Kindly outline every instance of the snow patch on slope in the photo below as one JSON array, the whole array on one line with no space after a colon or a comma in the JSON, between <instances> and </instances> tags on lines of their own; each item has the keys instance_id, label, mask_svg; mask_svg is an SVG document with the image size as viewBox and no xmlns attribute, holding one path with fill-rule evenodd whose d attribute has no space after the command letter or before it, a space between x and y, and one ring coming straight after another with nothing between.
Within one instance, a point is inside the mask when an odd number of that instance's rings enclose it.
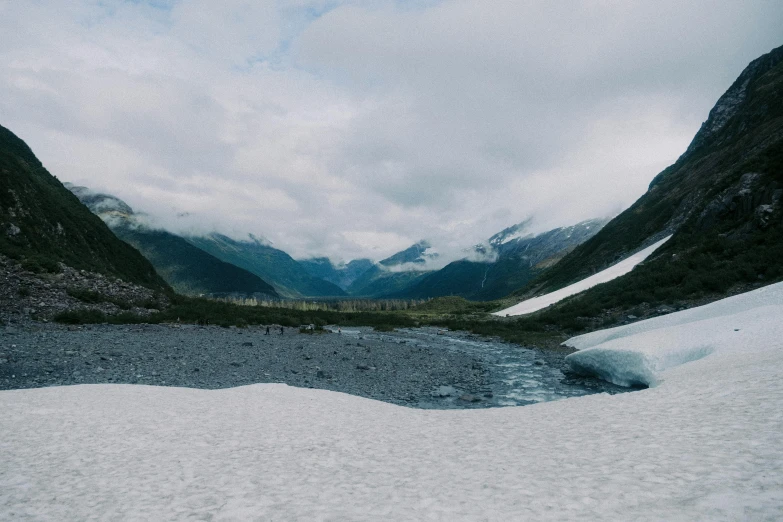
<instances>
[{"instance_id":1,"label":"snow patch on slope","mask_svg":"<svg viewBox=\"0 0 783 522\"><path fill-rule=\"evenodd\" d=\"M503 317L528 314L543 309L564 299L600 284L608 282L628 273L672 237L668 236L663 239L610 267L600 272L578 282L556 291L524 301L506 309L494 313L494 315Z\"/></svg>"},{"instance_id":2,"label":"snow patch on slope","mask_svg":"<svg viewBox=\"0 0 783 522\"><path fill-rule=\"evenodd\" d=\"M729 352L742 352L783 338L783 282L754 291L727 298L701 307L624 326L590 333L570 339L563 344L581 350L565 358L575 370L595 374L608 381L623 386L643 385L654 386L660 383L668 370L712 354L723 355Z\"/></svg>"}]
</instances>

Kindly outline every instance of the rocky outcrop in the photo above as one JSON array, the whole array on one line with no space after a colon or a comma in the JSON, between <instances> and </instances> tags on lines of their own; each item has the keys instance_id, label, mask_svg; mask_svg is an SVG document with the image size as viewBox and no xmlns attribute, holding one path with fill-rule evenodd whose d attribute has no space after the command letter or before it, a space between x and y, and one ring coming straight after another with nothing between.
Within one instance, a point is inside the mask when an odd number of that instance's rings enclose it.
<instances>
[{"instance_id":1,"label":"rocky outcrop","mask_svg":"<svg viewBox=\"0 0 783 522\"><path fill-rule=\"evenodd\" d=\"M735 236L750 232L755 228L766 228L777 218L783 218L783 213L780 213L783 196L783 185L775 180L769 180L766 184L762 173L749 172L741 176L740 180L724 190L710 201L698 217L697 224L700 229L705 230L712 228L720 221L732 220L742 224L731 234Z\"/></svg>"},{"instance_id":2,"label":"rocky outcrop","mask_svg":"<svg viewBox=\"0 0 783 522\"><path fill-rule=\"evenodd\" d=\"M38 272L26 270L20 263L0 254L0 320L4 323L23 323L34 319L46 321L52 320L56 315L63 312L86 309L99 311L107 315L115 315L126 311L142 317L151 315L168 306L168 298L148 288L98 273L75 269L60 262L60 273Z\"/></svg>"}]
</instances>

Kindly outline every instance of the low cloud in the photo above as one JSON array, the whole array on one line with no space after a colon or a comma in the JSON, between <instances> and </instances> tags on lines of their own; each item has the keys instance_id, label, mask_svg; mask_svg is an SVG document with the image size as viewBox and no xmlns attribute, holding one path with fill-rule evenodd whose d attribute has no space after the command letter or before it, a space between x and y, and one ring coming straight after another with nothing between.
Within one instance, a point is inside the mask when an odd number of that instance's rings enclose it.
<instances>
[{"instance_id":1,"label":"low cloud","mask_svg":"<svg viewBox=\"0 0 783 522\"><path fill-rule=\"evenodd\" d=\"M180 233L218 231L238 238L256 233L297 257L324 255L339 261L363 257L379 260L426 237L441 254L439 263L479 253L471 249L499 231L532 215L534 232L619 212L642 194L653 176L681 155L715 101L750 60L780 44L783 7L769 1L623 2L437 2L277 0L94 2L1 2L0 7L0 123L20 135L56 177L117 196L161 226Z\"/></svg>"}]
</instances>

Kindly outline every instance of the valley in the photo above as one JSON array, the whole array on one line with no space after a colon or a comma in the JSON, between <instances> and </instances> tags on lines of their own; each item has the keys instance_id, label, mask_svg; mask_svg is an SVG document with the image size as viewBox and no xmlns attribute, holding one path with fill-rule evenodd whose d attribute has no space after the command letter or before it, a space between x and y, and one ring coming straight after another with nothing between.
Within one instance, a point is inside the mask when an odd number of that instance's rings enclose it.
<instances>
[{"instance_id":1,"label":"valley","mask_svg":"<svg viewBox=\"0 0 783 522\"><path fill-rule=\"evenodd\" d=\"M701 61L714 41L674 68L691 79L667 84L650 62L650 48L626 62L605 49L566 38L568 59L521 62L490 82L484 77L515 45L492 45L489 37L505 24L471 17L492 59L465 48L451 57L437 45L402 45L379 20L392 14L418 30L429 26L414 16L429 9L441 35L463 16L441 17L451 4L379 8L297 5L269 9L287 21L267 50L257 48L222 71L253 78L238 90L209 69L188 75L150 51L187 5L127 2L110 12L77 18L81 28L138 8L154 18L138 59L123 66L133 81L116 90L109 72L126 52L82 51L100 57L101 93L120 107L88 124L93 109L70 113L50 100L18 126L44 144L48 168L14 130L0 128L0 518L27 520L783 520L783 60L783 46L755 57L723 92L683 153L619 207L624 191L676 140L640 141L638 127L681 133L689 106L680 92L716 65ZM55 90L33 72L8 74L15 93L7 107L69 87L57 69ZM369 64L336 64L355 52L391 54L401 45L408 49L400 67L373 73ZM514 110L522 86L553 66L578 70L573 77L538 85L526 110ZM155 93L155 67L179 71L175 84L186 91L209 78L209 94ZM180 41L176 51L224 54L241 32L219 42ZM298 40L351 36L357 27L368 28L353 39L309 49ZM582 75L603 54L611 56L592 88ZM95 190L114 170L139 184ZM311 33L303 27L338 19L352 28ZM470 73L414 81L466 62ZM437 51L437 66L414 60L417 48ZM231 25L202 8L196 18L207 24ZM323 69L303 57L314 48L331 65ZM341 90L358 76L370 96ZM419 97L435 84L437 105L420 105ZM200 118L185 125L159 105ZM615 80L645 87L609 92ZM68 172L77 183L63 182L47 168ZM60 120L42 132L37 126L53 114ZM492 100L495 119L476 108ZM413 71L406 84L380 86ZM382 34L380 49L364 45ZM302 83L314 92L296 98Z\"/></svg>"}]
</instances>

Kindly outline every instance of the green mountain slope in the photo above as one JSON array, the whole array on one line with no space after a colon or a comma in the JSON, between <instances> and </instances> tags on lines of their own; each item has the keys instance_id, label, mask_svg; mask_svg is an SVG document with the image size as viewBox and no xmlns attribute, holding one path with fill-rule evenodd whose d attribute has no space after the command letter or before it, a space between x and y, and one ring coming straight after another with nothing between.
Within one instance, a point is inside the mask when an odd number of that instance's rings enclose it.
<instances>
[{"instance_id":1,"label":"green mountain slope","mask_svg":"<svg viewBox=\"0 0 783 522\"><path fill-rule=\"evenodd\" d=\"M271 297L279 297L275 289L256 275L219 259L196 247L180 237L165 231L157 230L144 230L117 227L113 229L120 238L134 246L148 259L167 282L180 293L193 295L206 294L217 296L232 294L250 294Z\"/></svg>"},{"instance_id":2,"label":"green mountain slope","mask_svg":"<svg viewBox=\"0 0 783 522\"><path fill-rule=\"evenodd\" d=\"M387 258L363 272L346 290L350 295L360 297L377 298L397 296L433 271L424 268L427 261L435 258L438 254L429 252L431 245L426 241L420 241L410 247Z\"/></svg>"},{"instance_id":3,"label":"green mountain slope","mask_svg":"<svg viewBox=\"0 0 783 522\"><path fill-rule=\"evenodd\" d=\"M91 212L53 176L46 170L27 145L10 131L0 125L0 253L22 260L30 268L41 267L56 271L57 262L62 262L72 267L110 275L154 289L169 289L150 263L136 249L117 238L101 220Z\"/></svg>"},{"instance_id":4,"label":"green mountain slope","mask_svg":"<svg viewBox=\"0 0 783 522\"><path fill-rule=\"evenodd\" d=\"M308 273L314 277L322 279L338 286L344 290L366 271L373 267L373 262L368 259L361 259L353 260L347 263L342 263L335 266L329 258L323 257L298 260L300 264Z\"/></svg>"},{"instance_id":5,"label":"green mountain slope","mask_svg":"<svg viewBox=\"0 0 783 522\"><path fill-rule=\"evenodd\" d=\"M244 295L256 294L271 297L277 297L277 293L272 287L257 276L236 266L224 262L192 245L180 236L161 230L151 229L140 222L131 207L121 200L112 195L96 193L86 188L66 183L65 186L72 192L94 213L103 219L119 238L135 247L152 263L156 270L177 292L188 295L207 294L214 297L239 294Z\"/></svg>"},{"instance_id":6,"label":"green mountain slope","mask_svg":"<svg viewBox=\"0 0 783 522\"><path fill-rule=\"evenodd\" d=\"M211 234L207 236L192 236L185 238L192 244L201 249L226 262L242 268L260 277L271 284L281 296L294 298L309 297L337 297L347 295L342 289L334 284L312 276L296 261L286 253L267 245L251 236L249 241L237 241L221 234Z\"/></svg>"},{"instance_id":7,"label":"green mountain slope","mask_svg":"<svg viewBox=\"0 0 783 522\"><path fill-rule=\"evenodd\" d=\"M751 62L719 100L684 154L654 179L647 192L628 209L609 223L595 236L516 293L519 298L555 290L590 275L665 236L674 233L674 237L650 258L628 275L589 291L559 307L560 311L571 316L596 314L603 310L641 305L650 307L659 303L718 298L730 293L783 279L783 46Z\"/></svg>"},{"instance_id":8,"label":"green mountain slope","mask_svg":"<svg viewBox=\"0 0 783 522\"><path fill-rule=\"evenodd\" d=\"M404 290L432 272L426 271L408 271L394 272L386 270L377 266L374 266L359 277L356 281L347 288L347 292L353 296L371 298L384 298L399 297Z\"/></svg>"}]
</instances>

